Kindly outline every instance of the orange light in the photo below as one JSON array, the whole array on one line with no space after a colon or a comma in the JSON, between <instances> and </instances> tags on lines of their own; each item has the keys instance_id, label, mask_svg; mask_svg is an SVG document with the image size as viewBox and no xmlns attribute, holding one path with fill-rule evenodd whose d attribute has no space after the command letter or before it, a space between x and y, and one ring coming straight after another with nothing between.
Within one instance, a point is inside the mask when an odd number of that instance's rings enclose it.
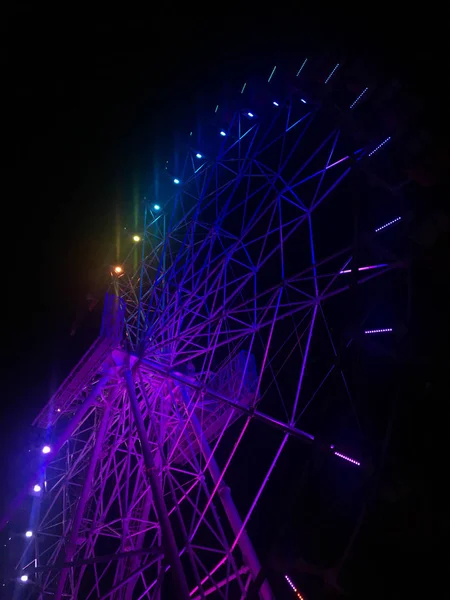
<instances>
[{"instance_id":1,"label":"orange light","mask_svg":"<svg viewBox=\"0 0 450 600\"><path fill-rule=\"evenodd\" d=\"M116 274L120 274L124 271L123 270L121 266L118 266L114 267L114 271Z\"/></svg>"}]
</instances>

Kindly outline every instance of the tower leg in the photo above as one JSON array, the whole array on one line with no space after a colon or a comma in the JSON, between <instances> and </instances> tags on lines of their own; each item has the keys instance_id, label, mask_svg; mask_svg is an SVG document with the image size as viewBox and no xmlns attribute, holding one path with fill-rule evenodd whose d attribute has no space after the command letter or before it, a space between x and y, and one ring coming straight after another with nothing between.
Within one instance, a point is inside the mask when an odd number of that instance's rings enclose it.
<instances>
[{"instance_id":1,"label":"tower leg","mask_svg":"<svg viewBox=\"0 0 450 600\"><path fill-rule=\"evenodd\" d=\"M159 523L161 528L163 544L166 556L173 570L174 582L177 589L177 599L182 600L189 600L189 590L177 548L175 539L165 503L161 486L156 469L150 445L147 436L142 415L140 411L132 373L128 368L124 373L124 377L136 426L141 444L144 461Z\"/></svg>"},{"instance_id":2,"label":"tower leg","mask_svg":"<svg viewBox=\"0 0 450 600\"><path fill-rule=\"evenodd\" d=\"M262 600L274 600L274 596L267 579L262 579L262 574L261 565L252 543L245 529L241 533L238 543L245 563L252 575L253 580L257 583L262 580L259 589L259 595ZM198 418L192 413L191 421L199 442L201 450L207 464L212 479L215 484L220 480L220 470L199 422ZM232 497L230 488L225 483L223 479L219 488L219 495L224 509L234 534L238 535L242 527L242 521Z\"/></svg>"},{"instance_id":3,"label":"tower leg","mask_svg":"<svg viewBox=\"0 0 450 600\"><path fill-rule=\"evenodd\" d=\"M110 411L110 406L106 405L96 440L94 446L86 475L84 480L82 489L73 520L68 543L65 551L64 562L71 562L76 551L78 534L81 523L89 497L97 463L102 447L108 423L108 419ZM69 568L63 568L58 583L57 589L55 595L55 600L61 600L69 571Z\"/></svg>"},{"instance_id":4,"label":"tower leg","mask_svg":"<svg viewBox=\"0 0 450 600\"><path fill-rule=\"evenodd\" d=\"M107 375L99 380L92 391L83 403L78 409L75 415L69 423L57 441L53 444L52 453L45 458L42 463L42 467L49 463L54 455L56 455L73 433L81 420L92 407L111 376ZM0 532L1 532L29 493L35 478L34 474L26 484L21 491L13 500L10 504L7 510L0 521Z\"/></svg>"}]
</instances>

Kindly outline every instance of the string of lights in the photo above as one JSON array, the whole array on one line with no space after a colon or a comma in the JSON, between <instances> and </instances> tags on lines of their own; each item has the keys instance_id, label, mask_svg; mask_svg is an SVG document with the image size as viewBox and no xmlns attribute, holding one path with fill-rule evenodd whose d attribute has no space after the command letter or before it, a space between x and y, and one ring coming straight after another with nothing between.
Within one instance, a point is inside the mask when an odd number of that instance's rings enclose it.
<instances>
[{"instance_id":1,"label":"string of lights","mask_svg":"<svg viewBox=\"0 0 450 600\"><path fill-rule=\"evenodd\" d=\"M291 579L288 575L285 575L285 578L287 582L296 595L296 596L298 599L299 600L305 600L304 596L301 594Z\"/></svg>"}]
</instances>

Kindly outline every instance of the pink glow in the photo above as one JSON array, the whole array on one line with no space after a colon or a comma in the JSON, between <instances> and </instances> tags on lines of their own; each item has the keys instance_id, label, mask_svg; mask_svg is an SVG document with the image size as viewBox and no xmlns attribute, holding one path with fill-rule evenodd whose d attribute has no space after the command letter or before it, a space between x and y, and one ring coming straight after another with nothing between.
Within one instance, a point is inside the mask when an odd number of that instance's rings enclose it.
<instances>
[{"instance_id":1,"label":"pink glow","mask_svg":"<svg viewBox=\"0 0 450 600\"><path fill-rule=\"evenodd\" d=\"M348 159L350 157L348 156L345 157L327 166L327 170L328 169Z\"/></svg>"},{"instance_id":2,"label":"pink glow","mask_svg":"<svg viewBox=\"0 0 450 600\"><path fill-rule=\"evenodd\" d=\"M386 263L380 263L382 264L370 265L358 268L358 271L363 271L390 266ZM352 272L352 269L347 269L340 271L340 274L347 274Z\"/></svg>"},{"instance_id":3,"label":"pink glow","mask_svg":"<svg viewBox=\"0 0 450 600\"><path fill-rule=\"evenodd\" d=\"M288 575L285 575L285 578L289 585L296 595L299 600L304 600L304 598L298 590L295 585L292 581Z\"/></svg>"}]
</instances>

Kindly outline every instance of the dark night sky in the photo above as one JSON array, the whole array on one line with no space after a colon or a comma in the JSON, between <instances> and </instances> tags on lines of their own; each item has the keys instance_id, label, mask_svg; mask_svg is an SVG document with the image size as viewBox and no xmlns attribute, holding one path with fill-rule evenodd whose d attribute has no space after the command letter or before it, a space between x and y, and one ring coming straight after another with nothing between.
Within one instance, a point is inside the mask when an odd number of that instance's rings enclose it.
<instances>
[{"instance_id":1,"label":"dark night sky","mask_svg":"<svg viewBox=\"0 0 450 600\"><path fill-rule=\"evenodd\" d=\"M1 452L7 469L24 440L30 439L30 422L96 333L98 313L87 313L86 293L101 289L102 275L114 244L114 226L118 205L123 223L132 221L133 199L145 195L155 161L163 161L181 133L197 121L203 105L215 103L224 87L242 82L251 71L268 72L272 66L315 51L335 56L358 53L379 69L398 74L428 107L424 117L438 162L446 155L440 140L440 110L448 69L443 52L445 42L431 17L405 15L344 18L338 15L301 15L291 18L288 10L263 15L261 5L247 15L238 10L223 17L225 6L212 5L201 14L177 14L175 6L151 13L47 13L40 8L11 10L3 19L1 37L3 177L2 296L3 381L1 399ZM450 353L448 349L448 231L428 238L419 227L415 235L415 332L411 339L417 351L409 354L401 370L406 380L392 446L399 454L403 484L421 491L406 500L408 507L395 506L399 514L378 515L385 525L384 538L405 518L412 521L401 526L411 537L403 544L397 540L400 568L388 565L390 586L398 593L416 588L406 575L415 568L420 588L429 569L440 580L438 545L448 533L449 518L440 499L443 487L434 481L441 461L432 454L443 448L447 433L438 423L448 423L448 394L445 379ZM442 180L424 191L413 207L426 219L435 214L448 214ZM376 532L379 525L376 519L368 524L367 547L373 545L375 556L382 552ZM75 337L69 335L77 314L81 317ZM414 560L405 554L405 548L415 547ZM364 563L360 572L372 573ZM405 447L413 458L408 464Z\"/></svg>"}]
</instances>

